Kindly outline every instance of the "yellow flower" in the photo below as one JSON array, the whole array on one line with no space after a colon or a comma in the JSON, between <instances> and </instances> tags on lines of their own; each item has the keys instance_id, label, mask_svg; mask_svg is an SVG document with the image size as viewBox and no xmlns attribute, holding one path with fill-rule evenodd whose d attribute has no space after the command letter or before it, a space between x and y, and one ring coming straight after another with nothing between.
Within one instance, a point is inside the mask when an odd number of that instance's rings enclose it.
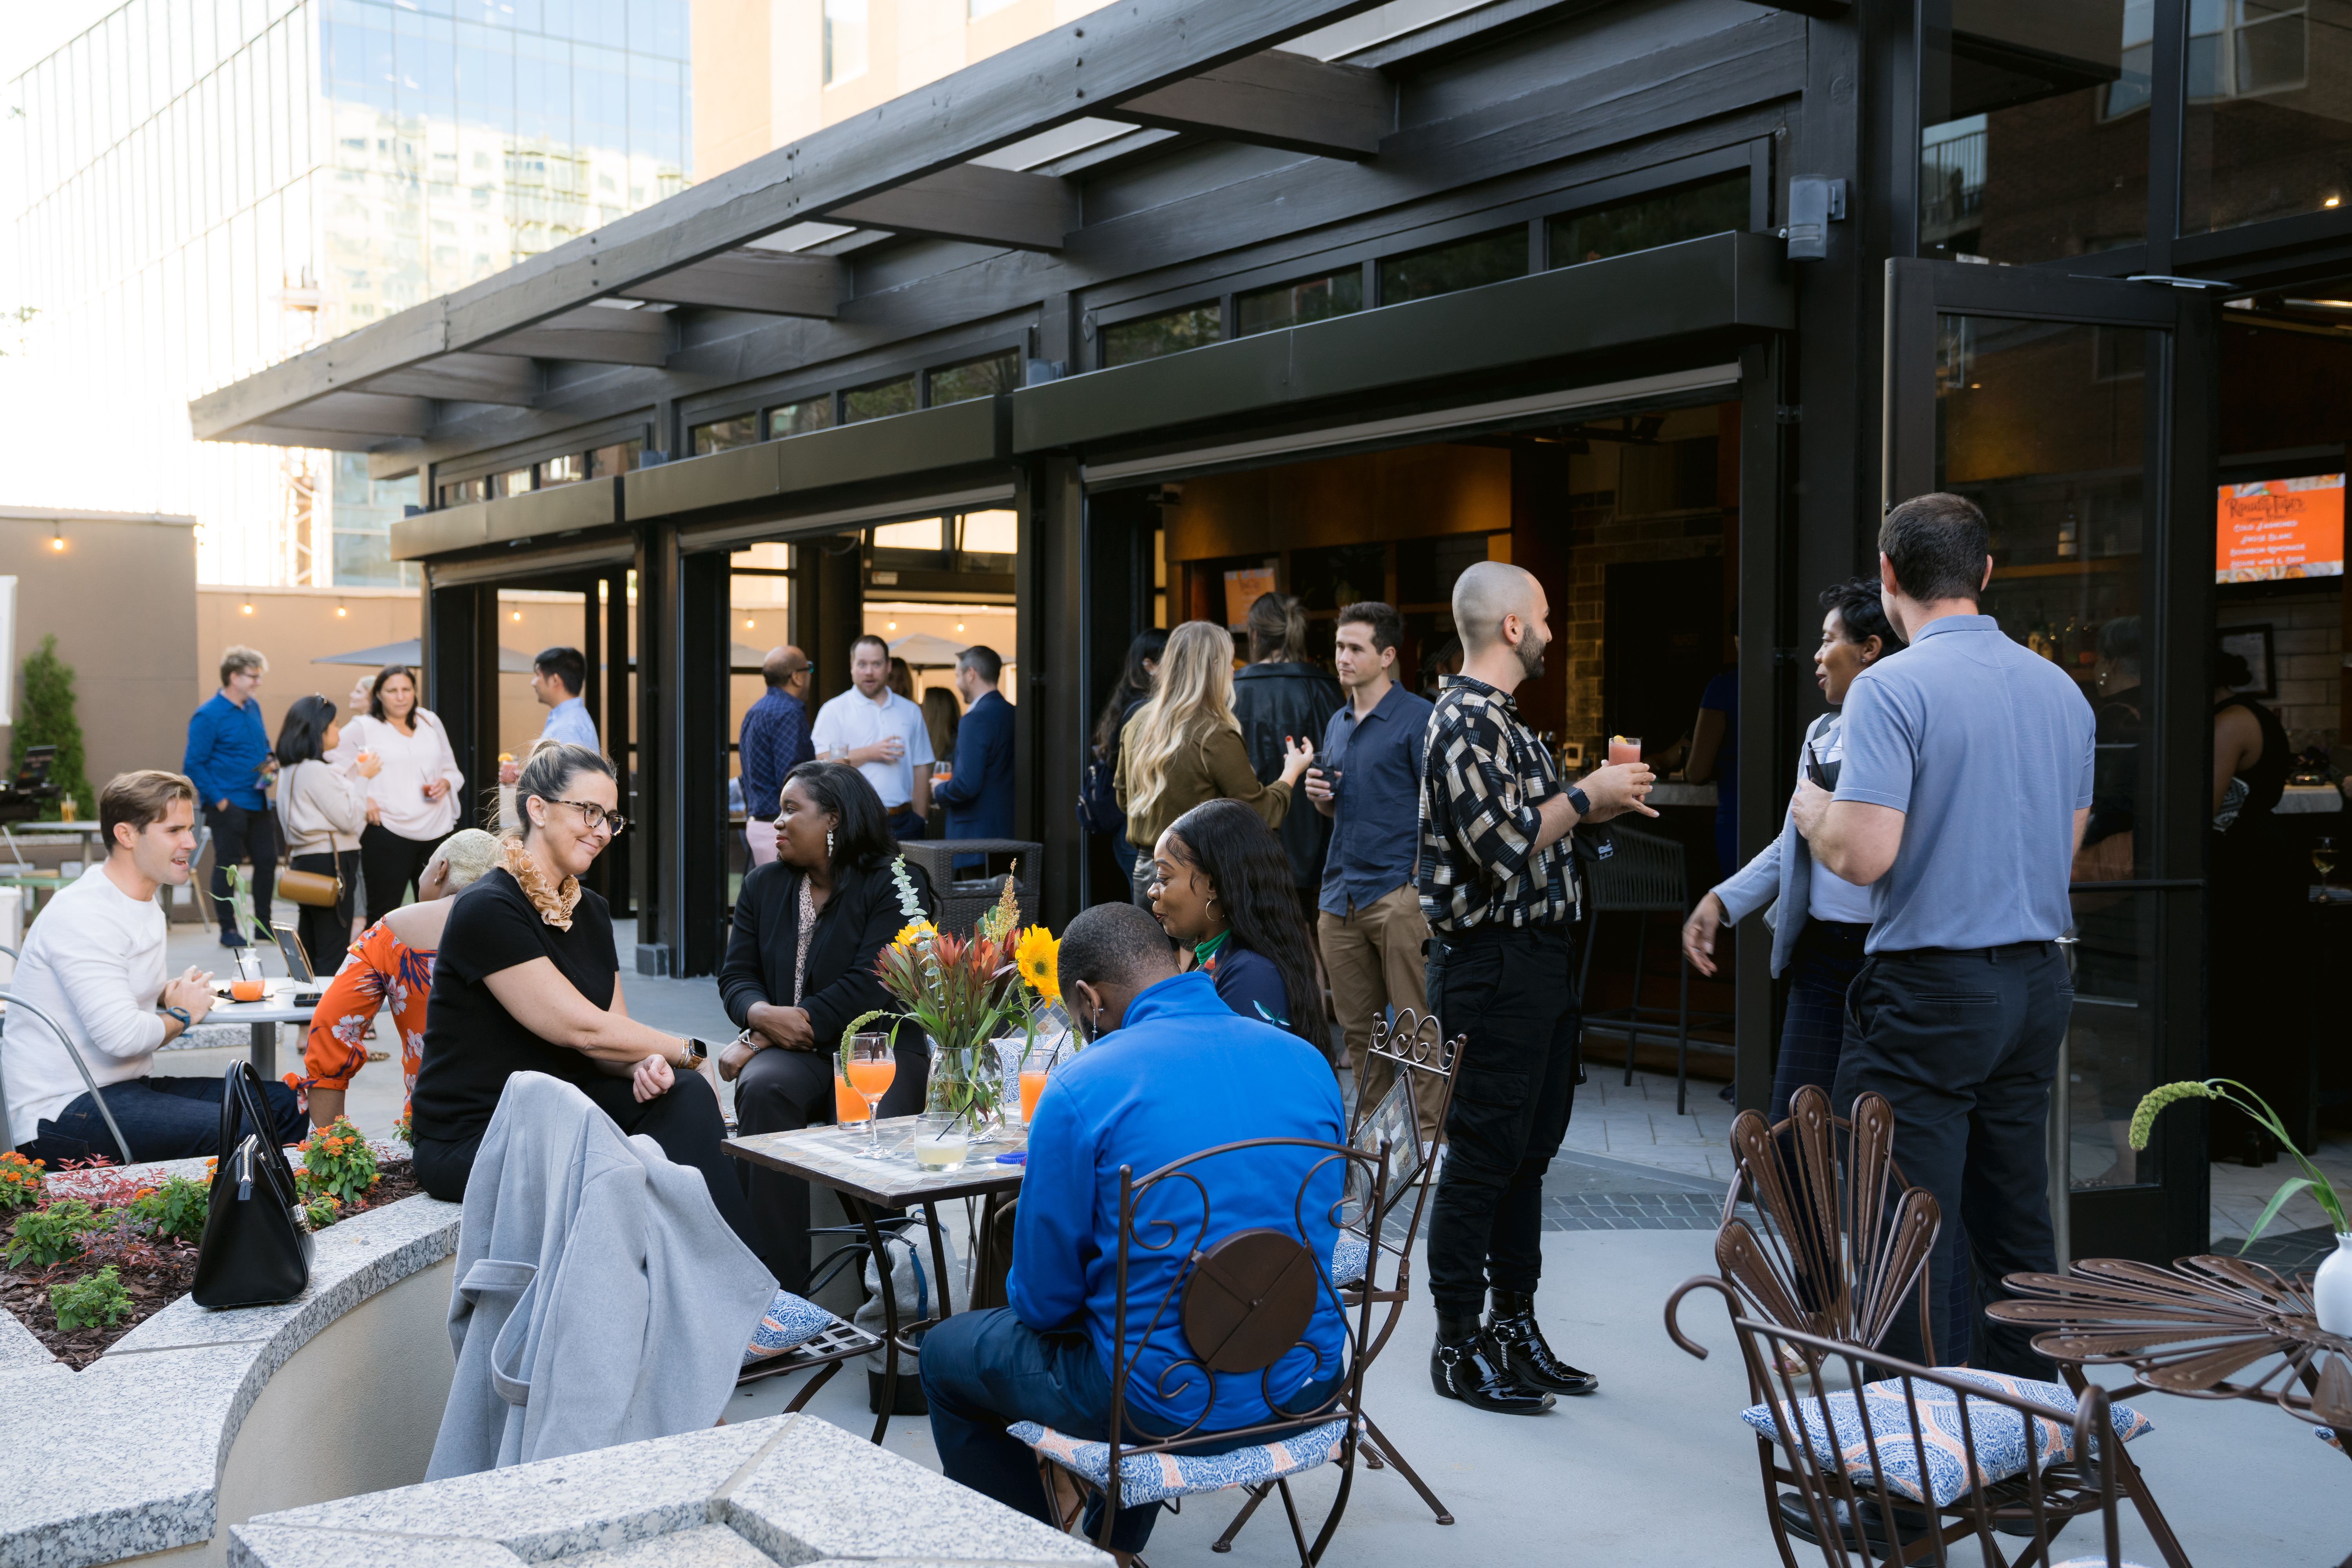
<instances>
[{"instance_id":1,"label":"yellow flower","mask_svg":"<svg viewBox=\"0 0 2352 1568\"><path fill-rule=\"evenodd\" d=\"M894 946L910 950L931 939L937 933L929 921L917 919L900 929L894 941Z\"/></svg>"},{"instance_id":2,"label":"yellow flower","mask_svg":"<svg viewBox=\"0 0 2352 1568\"><path fill-rule=\"evenodd\" d=\"M1022 933L1015 949L1015 959L1022 980L1043 999L1059 1001L1057 964L1058 942L1044 926L1031 926Z\"/></svg>"}]
</instances>

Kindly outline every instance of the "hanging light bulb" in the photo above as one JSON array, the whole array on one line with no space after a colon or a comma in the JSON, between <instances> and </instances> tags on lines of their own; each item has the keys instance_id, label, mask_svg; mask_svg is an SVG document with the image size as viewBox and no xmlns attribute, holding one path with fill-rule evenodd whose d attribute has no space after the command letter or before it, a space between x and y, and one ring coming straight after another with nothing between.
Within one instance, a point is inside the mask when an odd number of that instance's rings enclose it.
<instances>
[{"instance_id":1,"label":"hanging light bulb","mask_svg":"<svg viewBox=\"0 0 2352 1568\"><path fill-rule=\"evenodd\" d=\"M510 620L517 623L520 622L523 618L521 610L518 609L510 612Z\"/></svg>"},{"instance_id":2,"label":"hanging light bulb","mask_svg":"<svg viewBox=\"0 0 2352 1568\"><path fill-rule=\"evenodd\" d=\"M240 613L247 616L252 616L255 612L255 606L250 603L243 603L240 607Z\"/></svg>"},{"instance_id":3,"label":"hanging light bulb","mask_svg":"<svg viewBox=\"0 0 2352 1568\"><path fill-rule=\"evenodd\" d=\"M53 552L61 552L65 550L66 544L62 538L60 522L53 522L53 531L52 548Z\"/></svg>"},{"instance_id":4,"label":"hanging light bulb","mask_svg":"<svg viewBox=\"0 0 2352 1568\"><path fill-rule=\"evenodd\" d=\"M343 603L339 602L334 613L338 618L347 618L348 612L347 607Z\"/></svg>"}]
</instances>

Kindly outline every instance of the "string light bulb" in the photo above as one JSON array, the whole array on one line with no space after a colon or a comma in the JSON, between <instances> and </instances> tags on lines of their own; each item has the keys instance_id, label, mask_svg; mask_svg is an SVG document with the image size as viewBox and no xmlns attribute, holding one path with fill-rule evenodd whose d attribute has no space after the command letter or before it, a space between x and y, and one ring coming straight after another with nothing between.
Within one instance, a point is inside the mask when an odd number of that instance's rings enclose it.
<instances>
[{"instance_id":1,"label":"string light bulb","mask_svg":"<svg viewBox=\"0 0 2352 1568\"><path fill-rule=\"evenodd\" d=\"M898 629L898 623L894 620L887 622L887 629L894 631Z\"/></svg>"},{"instance_id":2,"label":"string light bulb","mask_svg":"<svg viewBox=\"0 0 2352 1568\"><path fill-rule=\"evenodd\" d=\"M53 552L61 552L67 548L61 531L61 523L53 522L53 536L51 545Z\"/></svg>"},{"instance_id":3,"label":"string light bulb","mask_svg":"<svg viewBox=\"0 0 2352 1568\"><path fill-rule=\"evenodd\" d=\"M347 618L348 612L347 607L343 603L339 602L334 613L338 618Z\"/></svg>"},{"instance_id":4,"label":"string light bulb","mask_svg":"<svg viewBox=\"0 0 2352 1568\"><path fill-rule=\"evenodd\" d=\"M522 613L519 608L510 612L510 621L519 623L523 619Z\"/></svg>"},{"instance_id":5,"label":"string light bulb","mask_svg":"<svg viewBox=\"0 0 2352 1568\"><path fill-rule=\"evenodd\" d=\"M240 605L240 613L246 616L252 616L255 612L255 606L250 602Z\"/></svg>"}]
</instances>

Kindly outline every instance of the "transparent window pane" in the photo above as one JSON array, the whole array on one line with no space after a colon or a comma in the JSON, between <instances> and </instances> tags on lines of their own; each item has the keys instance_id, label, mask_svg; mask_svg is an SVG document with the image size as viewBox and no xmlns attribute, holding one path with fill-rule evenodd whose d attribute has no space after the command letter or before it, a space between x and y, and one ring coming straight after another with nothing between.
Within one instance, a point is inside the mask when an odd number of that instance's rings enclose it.
<instances>
[{"instance_id":1,"label":"transparent window pane","mask_svg":"<svg viewBox=\"0 0 2352 1568\"><path fill-rule=\"evenodd\" d=\"M1744 171L1721 178L1607 207L1555 217L1548 224L1551 266L1570 266L1748 227L1749 220L1749 175Z\"/></svg>"},{"instance_id":2,"label":"transparent window pane","mask_svg":"<svg viewBox=\"0 0 2352 1568\"><path fill-rule=\"evenodd\" d=\"M962 521L962 550L970 553L988 553L1010 555L1017 552L1017 513L1009 510L992 510L966 514Z\"/></svg>"},{"instance_id":3,"label":"transparent window pane","mask_svg":"<svg viewBox=\"0 0 2352 1568\"><path fill-rule=\"evenodd\" d=\"M914 411L918 405L916 378L912 374L849 390L843 394L843 424L851 424Z\"/></svg>"},{"instance_id":4,"label":"transparent window pane","mask_svg":"<svg viewBox=\"0 0 2352 1568\"><path fill-rule=\"evenodd\" d=\"M1346 270L1240 294L1235 299L1236 337L1296 326L1354 312L1362 308L1362 269L1351 267Z\"/></svg>"},{"instance_id":5,"label":"transparent window pane","mask_svg":"<svg viewBox=\"0 0 2352 1568\"><path fill-rule=\"evenodd\" d=\"M1213 300L1107 327L1100 333L1101 364L1106 368L1149 360L1216 342L1222 338L1222 311L1220 303Z\"/></svg>"},{"instance_id":6,"label":"transparent window pane","mask_svg":"<svg viewBox=\"0 0 2352 1568\"><path fill-rule=\"evenodd\" d=\"M931 518L918 521L882 525L875 528L873 542L877 549L897 549L935 552L944 549L943 519Z\"/></svg>"},{"instance_id":7,"label":"transparent window pane","mask_svg":"<svg viewBox=\"0 0 2352 1568\"><path fill-rule=\"evenodd\" d=\"M1980 256L2000 263L2026 263L2106 250L2145 238L2147 203L2148 100L2154 0L2103 5L2022 7L1967 6L1958 0L1925 0L1922 59L1919 198L1921 254L1938 257Z\"/></svg>"},{"instance_id":8,"label":"transparent window pane","mask_svg":"<svg viewBox=\"0 0 2352 1568\"><path fill-rule=\"evenodd\" d=\"M1524 276L1528 269L1528 236L1525 227L1515 226L1380 262L1381 303L1391 305Z\"/></svg>"},{"instance_id":9,"label":"transparent window pane","mask_svg":"<svg viewBox=\"0 0 2352 1568\"><path fill-rule=\"evenodd\" d=\"M831 427L835 422L833 398L828 395L777 407L768 410L768 435L771 439L804 434Z\"/></svg>"},{"instance_id":10,"label":"transparent window pane","mask_svg":"<svg viewBox=\"0 0 2352 1568\"><path fill-rule=\"evenodd\" d=\"M692 456L700 456L753 444L761 440L758 415L747 414L693 426L689 431L690 451Z\"/></svg>"},{"instance_id":11,"label":"transparent window pane","mask_svg":"<svg viewBox=\"0 0 2352 1568\"><path fill-rule=\"evenodd\" d=\"M822 23L822 84L828 86L848 81L863 75L868 68L868 0L823 0Z\"/></svg>"},{"instance_id":12,"label":"transparent window pane","mask_svg":"<svg viewBox=\"0 0 2352 1568\"><path fill-rule=\"evenodd\" d=\"M1010 349L1001 353L928 372L930 406L939 406L992 395L1008 395L1020 386L1020 357Z\"/></svg>"},{"instance_id":13,"label":"transparent window pane","mask_svg":"<svg viewBox=\"0 0 2352 1568\"><path fill-rule=\"evenodd\" d=\"M2199 232L2338 207L2352 192L2352 0L2229 0L2189 6L2182 170L2182 229Z\"/></svg>"}]
</instances>

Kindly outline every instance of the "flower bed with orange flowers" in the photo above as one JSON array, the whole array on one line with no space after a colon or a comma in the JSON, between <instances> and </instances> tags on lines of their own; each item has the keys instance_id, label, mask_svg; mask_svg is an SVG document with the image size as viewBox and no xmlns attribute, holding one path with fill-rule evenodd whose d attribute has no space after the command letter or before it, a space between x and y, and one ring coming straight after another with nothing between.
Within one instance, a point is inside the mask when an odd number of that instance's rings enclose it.
<instances>
[{"instance_id":1,"label":"flower bed with orange flowers","mask_svg":"<svg viewBox=\"0 0 2352 1568\"><path fill-rule=\"evenodd\" d=\"M0 1305L62 1362L79 1371L133 1329L192 1288L208 1202L208 1181L193 1173L174 1173L152 1167L116 1168L101 1161L50 1173L12 1152L0 1153ZM362 1209L377 1208L420 1192L408 1158L374 1151L347 1121L340 1121L300 1146L298 1173L314 1228Z\"/></svg>"}]
</instances>

